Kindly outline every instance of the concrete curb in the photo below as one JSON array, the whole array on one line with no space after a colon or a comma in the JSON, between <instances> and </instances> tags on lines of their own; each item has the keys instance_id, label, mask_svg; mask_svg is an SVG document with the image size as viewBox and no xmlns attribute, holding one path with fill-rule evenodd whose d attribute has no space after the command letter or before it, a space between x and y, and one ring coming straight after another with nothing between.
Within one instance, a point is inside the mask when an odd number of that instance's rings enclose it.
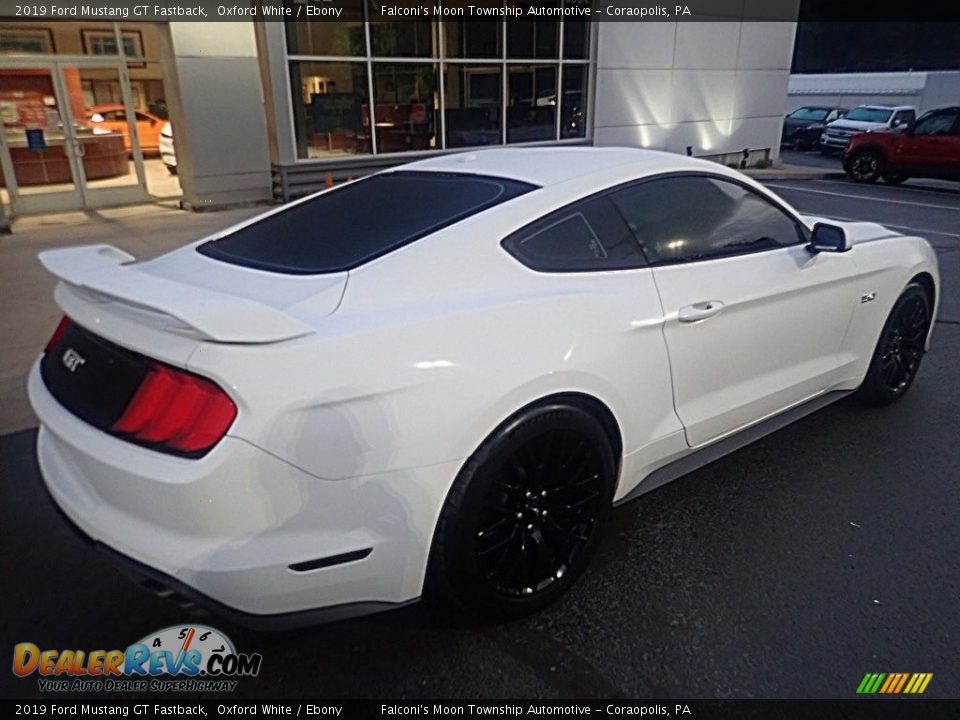
<instances>
[{"instance_id":1,"label":"concrete curb","mask_svg":"<svg viewBox=\"0 0 960 720\"><path fill-rule=\"evenodd\" d=\"M758 180L804 180L827 179L840 179L846 177L846 173L841 170L814 168L799 168L795 167L785 168L747 168L741 171L748 176Z\"/></svg>"}]
</instances>

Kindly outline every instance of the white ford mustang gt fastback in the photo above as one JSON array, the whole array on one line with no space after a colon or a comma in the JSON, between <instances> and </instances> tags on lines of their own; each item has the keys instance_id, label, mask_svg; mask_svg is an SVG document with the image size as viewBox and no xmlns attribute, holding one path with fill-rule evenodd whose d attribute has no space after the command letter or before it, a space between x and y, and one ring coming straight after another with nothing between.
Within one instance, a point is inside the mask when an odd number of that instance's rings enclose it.
<instances>
[{"instance_id":1,"label":"white ford mustang gt fastback","mask_svg":"<svg viewBox=\"0 0 960 720\"><path fill-rule=\"evenodd\" d=\"M40 420L38 456L47 488L68 521L161 593L209 605L248 622L307 622L391 608L426 595L444 597L471 611L509 617L537 609L567 590L588 561L610 507L643 494L853 391L874 405L892 402L910 387L926 349L939 295L936 255L926 241L871 223L842 223L803 216L749 177L716 164L666 153L620 148L494 149L404 165L294 202L146 263L108 245L77 247L40 253L42 264L60 280L54 297L66 315L28 378L31 402Z\"/></svg>"}]
</instances>

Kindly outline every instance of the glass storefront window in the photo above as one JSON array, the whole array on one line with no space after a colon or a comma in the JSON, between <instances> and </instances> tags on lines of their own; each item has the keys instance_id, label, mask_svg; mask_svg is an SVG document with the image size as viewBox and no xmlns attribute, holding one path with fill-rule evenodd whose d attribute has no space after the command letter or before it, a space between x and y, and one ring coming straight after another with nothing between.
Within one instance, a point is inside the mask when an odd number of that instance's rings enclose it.
<instances>
[{"instance_id":1,"label":"glass storefront window","mask_svg":"<svg viewBox=\"0 0 960 720\"><path fill-rule=\"evenodd\" d=\"M345 5L345 20L286 24L287 60L290 70L297 158L315 159L354 154L381 154L582 139L586 137L586 112L590 62L590 21L552 20L471 22L460 20L387 19L379 0L337 0ZM437 0L437 4L455 4L457 0ZM307 0L283 0L297 4Z\"/></svg>"},{"instance_id":2,"label":"glass storefront window","mask_svg":"<svg viewBox=\"0 0 960 720\"><path fill-rule=\"evenodd\" d=\"M376 57L419 57L429 58L437 56L434 28L434 23L427 21L400 21L398 22L370 22L371 54ZM378 7L371 2L371 17L379 13Z\"/></svg>"},{"instance_id":3,"label":"glass storefront window","mask_svg":"<svg viewBox=\"0 0 960 720\"><path fill-rule=\"evenodd\" d=\"M306 62L292 61L290 65L291 86L298 158L320 158L348 154L371 153L369 129L367 70L366 64L359 62Z\"/></svg>"},{"instance_id":4,"label":"glass storefront window","mask_svg":"<svg viewBox=\"0 0 960 720\"><path fill-rule=\"evenodd\" d=\"M560 138L564 139L585 137L586 129L586 113L588 65L565 65L563 69L562 84Z\"/></svg>"},{"instance_id":5,"label":"glass storefront window","mask_svg":"<svg viewBox=\"0 0 960 720\"><path fill-rule=\"evenodd\" d=\"M566 59L588 59L589 37L589 22L582 20L566 20L563 26L563 57Z\"/></svg>"},{"instance_id":6,"label":"glass storefront window","mask_svg":"<svg viewBox=\"0 0 960 720\"><path fill-rule=\"evenodd\" d=\"M498 22L477 22L451 21L444 24L445 46L446 57L455 58L488 59L499 59L501 55L501 32L502 24Z\"/></svg>"},{"instance_id":7,"label":"glass storefront window","mask_svg":"<svg viewBox=\"0 0 960 720\"><path fill-rule=\"evenodd\" d=\"M544 59L558 59L559 25L558 21L509 21L507 25L507 57L513 59L525 59L529 58Z\"/></svg>"},{"instance_id":8,"label":"glass storefront window","mask_svg":"<svg viewBox=\"0 0 960 720\"><path fill-rule=\"evenodd\" d=\"M501 65L459 65L447 64L445 71L445 102L446 145L450 148L501 144Z\"/></svg>"},{"instance_id":9,"label":"glass storefront window","mask_svg":"<svg viewBox=\"0 0 960 720\"><path fill-rule=\"evenodd\" d=\"M339 0L338 7L343 7L342 20L338 22L287 22L286 27L287 50L290 55L362 56L366 55L366 47L363 20L362 0Z\"/></svg>"},{"instance_id":10,"label":"glass storefront window","mask_svg":"<svg viewBox=\"0 0 960 720\"><path fill-rule=\"evenodd\" d=\"M509 65L509 74L507 118L507 143L551 140L556 138L557 84L557 69L556 65L544 66L527 66Z\"/></svg>"},{"instance_id":11,"label":"glass storefront window","mask_svg":"<svg viewBox=\"0 0 960 720\"><path fill-rule=\"evenodd\" d=\"M436 109L439 105L437 66L432 64L424 65L417 63L374 63L375 126L378 152L383 153L434 149L440 146L437 137Z\"/></svg>"}]
</instances>

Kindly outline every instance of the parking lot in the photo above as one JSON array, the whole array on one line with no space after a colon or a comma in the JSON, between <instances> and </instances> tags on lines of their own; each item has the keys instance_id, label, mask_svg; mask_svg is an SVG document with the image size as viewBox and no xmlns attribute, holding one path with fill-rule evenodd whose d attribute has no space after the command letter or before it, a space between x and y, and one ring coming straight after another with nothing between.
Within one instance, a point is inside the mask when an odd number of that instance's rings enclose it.
<instances>
[{"instance_id":1,"label":"parking lot","mask_svg":"<svg viewBox=\"0 0 960 720\"><path fill-rule=\"evenodd\" d=\"M960 538L956 481L960 452L960 184L909 181L900 187L855 185L842 179L772 180L767 184L804 213L873 221L927 237L939 252L943 298L932 347L913 390L892 408L867 410L845 400L615 511L597 559L570 594L536 617L504 625L462 625L420 607L291 633L266 635L238 629L214 617L206 621L226 631L240 650L265 656L260 676L240 682L239 696L470 697L851 697L866 672L933 672L926 696L960 697L960 617ZM0 653L10 652L14 643L28 641L47 648L121 648L157 629L191 620L192 616L137 589L64 527L44 497L33 453L34 430L0 436L0 552L4 598L0 612ZM0 671L0 696L39 696L36 684Z\"/></svg>"}]
</instances>

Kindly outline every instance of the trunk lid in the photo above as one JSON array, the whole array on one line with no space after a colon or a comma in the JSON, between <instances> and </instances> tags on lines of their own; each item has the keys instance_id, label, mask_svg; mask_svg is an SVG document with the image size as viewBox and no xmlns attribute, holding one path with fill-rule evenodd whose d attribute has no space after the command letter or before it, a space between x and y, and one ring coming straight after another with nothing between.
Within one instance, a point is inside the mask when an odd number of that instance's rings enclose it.
<instances>
[{"instance_id":1,"label":"trunk lid","mask_svg":"<svg viewBox=\"0 0 960 720\"><path fill-rule=\"evenodd\" d=\"M68 312L86 306L155 328L199 340L227 343L272 343L301 337L314 332L316 322L334 312L340 303L346 284L347 272L307 276L290 276L229 264L201 255L192 245L147 262L137 263L131 255L110 245L95 245L40 252L41 264L64 283L57 291L58 303Z\"/></svg>"}]
</instances>

